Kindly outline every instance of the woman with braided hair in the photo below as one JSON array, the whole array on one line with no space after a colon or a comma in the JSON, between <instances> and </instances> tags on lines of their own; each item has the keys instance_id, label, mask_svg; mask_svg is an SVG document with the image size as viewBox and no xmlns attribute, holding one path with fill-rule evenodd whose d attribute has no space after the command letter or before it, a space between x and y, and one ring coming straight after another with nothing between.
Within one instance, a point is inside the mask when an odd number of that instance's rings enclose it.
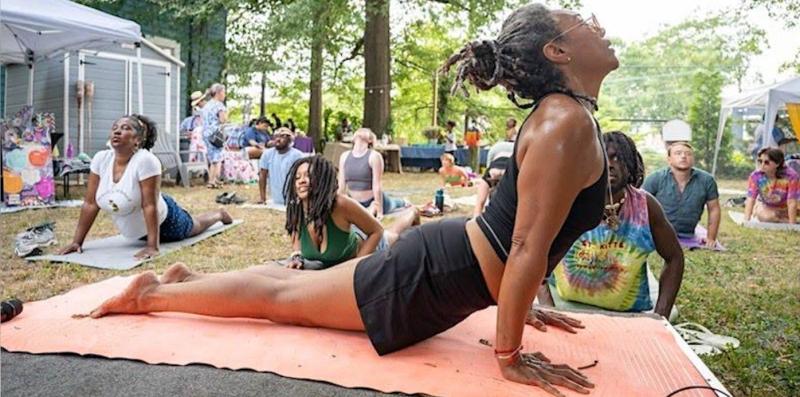
<instances>
[{"instance_id":1,"label":"woman with braided hair","mask_svg":"<svg viewBox=\"0 0 800 397\"><path fill-rule=\"evenodd\" d=\"M358 202L346 195L338 193L339 189L336 170L331 162L321 156L317 155L299 159L293 163L284 186L284 195L287 201L287 217L285 227L292 239L294 250L286 267L298 269L324 269L354 258L385 250L398 239L401 232L413 225L419 225L419 212L414 208L406 209L385 232L378 220Z\"/></svg>"},{"instance_id":2,"label":"woman with braided hair","mask_svg":"<svg viewBox=\"0 0 800 397\"><path fill-rule=\"evenodd\" d=\"M540 387L555 395L562 395L555 384L586 394L593 385L583 374L565 365L553 365L542 354L523 353L522 336L526 322L542 330L547 323L573 331L573 327L582 327L579 321L558 314L530 308L540 285L579 235L597 225L602 218L607 182L604 151L593 114L603 78L619 65L598 21L565 11L551 11L539 4L520 7L507 18L498 39L472 43L448 60L446 67L457 65L456 89L468 81L481 90L504 86L514 104L525 98L536 106L521 126L511 160L485 212L475 219L449 218L408 229L389 250L348 261L320 272L302 272L271 266L205 277L185 283L163 283L151 272L139 275L123 292L100 305L91 314L95 319L112 313L141 313L174 311L224 317L262 317L276 322L365 332L379 355L392 353L451 328L474 312L492 305L498 305L495 358L505 379Z\"/></svg>"},{"instance_id":3,"label":"woman with braided hair","mask_svg":"<svg viewBox=\"0 0 800 397\"><path fill-rule=\"evenodd\" d=\"M92 159L86 194L72 243L61 250L60 255L82 251L83 243L100 209L109 212L116 227L123 236L128 238L146 240L146 246L135 254L135 258L144 259L158 256L160 242L178 241L201 233L220 220L227 225L233 221L230 215L222 209L205 213L193 218L187 211L179 206L172 197L160 192L161 163L149 150L155 143L158 133L156 123L144 116L135 114L119 118L112 126L110 136L111 149L98 152Z\"/></svg>"}]
</instances>

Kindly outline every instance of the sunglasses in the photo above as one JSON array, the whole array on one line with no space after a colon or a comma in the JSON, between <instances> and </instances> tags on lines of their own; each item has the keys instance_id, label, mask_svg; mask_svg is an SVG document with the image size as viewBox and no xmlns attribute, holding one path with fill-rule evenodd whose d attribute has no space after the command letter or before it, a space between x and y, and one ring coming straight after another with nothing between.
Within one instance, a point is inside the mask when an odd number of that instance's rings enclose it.
<instances>
[{"instance_id":1,"label":"sunglasses","mask_svg":"<svg viewBox=\"0 0 800 397\"><path fill-rule=\"evenodd\" d=\"M604 30L593 13L589 16L580 20L579 22L568 28L553 38L545 44L545 46L554 42L573 30L581 26L586 25L593 33L600 34L604 33Z\"/></svg>"},{"instance_id":2,"label":"sunglasses","mask_svg":"<svg viewBox=\"0 0 800 397\"><path fill-rule=\"evenodd\" d=\"M766 165L774 163L774 162L769 159L758 159L757 162L759 165L764 164Z\"/></svg>"}]
</instances>

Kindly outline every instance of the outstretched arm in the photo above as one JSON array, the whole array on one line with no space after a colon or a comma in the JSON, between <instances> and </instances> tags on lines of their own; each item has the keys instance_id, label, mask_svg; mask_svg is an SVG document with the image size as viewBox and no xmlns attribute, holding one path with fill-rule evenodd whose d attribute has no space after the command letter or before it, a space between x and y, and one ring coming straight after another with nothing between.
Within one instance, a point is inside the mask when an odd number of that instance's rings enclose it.
<instances>
[{"instance_id":1,"label":"outstretched arm","mask_svg":"<svg viewBox=\"0 0 800 397\"><path fill-rule=\"evenodd\" d=\"M86 192L84 198L77 227L71 244L63 248L59 252L60 256L73 252L82 252L82 245L100 209L96 201L96 195L99 184L100 178L98 174L93 172L89 174Z\"/></svg>"},{"instance_id":2,"label":"outstretched arm","mask_svg":"<svg viewBox=\"0 0 800 397\"><path fill-rule=\"evenodd\" d=\"M716 246L717 237L721 219L721 208L719 203L719 199L714 199L707 202L708 216L708 234L706 244L709 248L714 248L715 244Z\"/></svg>"},{"instance_id":3,"label":"outstretched arm","mask_svg":"<svg viewBox=\"0 0 800 397\"><path fill-rule=\"evenodd\" d=\"M258 181L260 199L259 204L263 204L266 203L266 188L268 176L268 170L261 168L259 171L259 183Z\"/></svg>"},{"instance_id":4,"label":"outstretched arm","mask_svg":"<svg viewBox=\"0 0 800 397\"><path fill-rule=\"evenodd\" d=\"M498 295L498 310L496 342L498 363L505 378L520 383L535 384L553 393L552 379L547 379L537 370L543 367L542 361L530 361L530 355L520 355L523 328L533 299L547 271L549 249L555 237L566 219L573 202L581 190L599 178L603 162L602 151L599 147L593 121L583 108L570 99L553 96L544 100L538 111L523 128L521 146L518 152L520 167L517 184L518 204L511 249L502 278ZM585 392L584 387L592 387L591 383L577 373L558 381L568 387Z\"/></svg>"},{"instance_id":5,"label":"outstretched arm","mask_svg":"<svg viewBox=\"0 0 800 397\"><path fill-rule=\"evenodd\" d=\"M650 226L657 251L665 262L665 266L659 278L659 295L655 308L655 312L668 319L681 284L684 267L684 256L676 234L671 225L667 220L662 208L655 198L647 193L647 202Z\"/></svg>"},{"instance_id":6,"label":"outstretched arm","mask_svg":"<svg viewBox=\"0 0 800 397\"><path fill-rule=\"evenodd\" d=\"M372 190L374 199L371 206L370 212L379 220L383 218L383 203L382 180L384 169L384 163L382 155L376 151L372 151L369 159L369 163L372 168Z\"/></svg>"},{"instance_id":7,"label":"outstretched arm","mask_svg":"<svg viewBox=\"0 0 800 397\"><path fill-rule=\"evenodd\" d=\"M135 254L135 257L142 259L156 256L159 251L159 229L157 205L160 194L159 186L160 184L160 176L156 175L139 182L142 196L142 206L147 232L147 246Z\"/></svg>"},{"instance_id":8,"label":"outstretched arm","mask_svg":"<svg viewBox=\"0 0 800 397\"><path fill-rule=\"evenodd\" d=\"M375 217L356 201L348 197L342 196L337 198L336 205L340 207L344 212L347 218L348 222L356 226L367 235L367 239L362 243L357 255L359 257L371 254L375 251L383 235L384 230L382 226Z\"/></svg>"}]
</instances>

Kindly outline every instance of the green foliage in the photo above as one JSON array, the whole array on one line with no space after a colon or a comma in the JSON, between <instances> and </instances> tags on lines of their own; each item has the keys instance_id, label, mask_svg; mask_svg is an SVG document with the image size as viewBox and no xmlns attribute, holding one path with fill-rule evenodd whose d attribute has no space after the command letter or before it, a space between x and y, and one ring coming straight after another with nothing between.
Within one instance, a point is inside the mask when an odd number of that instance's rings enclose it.
<instances>
[{"instance_id":1,"label":"green foliage","mask_svg":"<svg viewBox=\"0 0 800 397\"><path fill-rule=\"evenodd\" d=\"M754 162L750 155L738 150L732 150L730 153L730 158L718 169L718 175L722 177L731 178L743 179L747 178L754 168Z\"/></svg>"},{"instance_id":2,"label":"green foliage","mask_svg":"<svg viewBox=\"0 0 800 397\"><path fill-rule=\"evenodd\" d=\"M692 84L692 94L688 114L688 121L692 128L692 144L695 150L696 165L706 170L711 170L713 159L716 139L721 98L720 94L723 81L721 74L717 71L711 72L703 71L695 74ZM723 134L722 144L720 154L719 163L726 163L730 146L729 134Z\"/></svg>"},{"instance_id":3,"label":"green foliage","mask_svg":"<svg viewBox=\"0 0 800 397\"><path fill-rule=\"evenodd\" d=\"M738 83L744 76L749 66L749 58L760 53L764 34L763 30L754 27L744 17L722 13L689 20L673 26L666 27L655 35L639 42L629 43L615 42L621 67L609 77L603 85L602 96L612 97L619 106L620 118L651 119L687 118L692 92L692 81L697 72L716 71L722 75L724 83Z\"/></svg>"}]
</instances>

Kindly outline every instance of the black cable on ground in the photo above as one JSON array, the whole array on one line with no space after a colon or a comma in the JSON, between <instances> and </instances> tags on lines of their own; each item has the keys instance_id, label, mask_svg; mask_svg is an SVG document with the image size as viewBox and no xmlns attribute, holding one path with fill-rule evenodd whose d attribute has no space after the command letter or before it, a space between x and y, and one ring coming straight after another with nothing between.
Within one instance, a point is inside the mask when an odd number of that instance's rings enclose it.
<instances>
[{"instance_id":1,"label":"black cable on ground","mask_svg":"<svg viewBox=\"0 0 800 397\"><path fill-rule=\"evenodd\" d=\"M716 393L720 393L724 396L728 397L732 397L731 395L719 389L710 386L700 385L696 385L690 386L683 387L672 392L665 397L670 397L684 391L696 389L707 389L712 390Z\"/></svg>"}]
</instances>

